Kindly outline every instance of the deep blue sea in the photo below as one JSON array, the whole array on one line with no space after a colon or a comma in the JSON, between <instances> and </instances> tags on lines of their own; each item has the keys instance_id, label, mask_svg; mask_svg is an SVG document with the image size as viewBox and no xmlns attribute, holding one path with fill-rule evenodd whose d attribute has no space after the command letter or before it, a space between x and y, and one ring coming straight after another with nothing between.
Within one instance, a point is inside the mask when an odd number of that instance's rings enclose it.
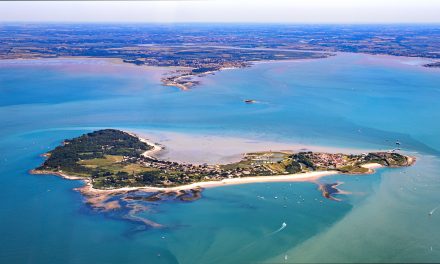
<instances>
[{"instance_id":1,"label":"deep blue sea","mask_svg":"<svg viewBox=\"0 0 440 264\"><path fill-rule=\"evenodd\" d=\"M187 92L161 85L160 78L166 69L146 68L89 59L60 59L9 61L0 62L0 209L0 263L39 263L44 264L77 263L250 263L359 262L440 262L440 209L429 216L429 212L440 205L440 71L419 66L416 59L398 58L357 54L340 54L327 59L257 64L249 68L222 71L202 78L202 84ZM156 202L149 205L150 210L143 213L147 218L167 226L158 230L120 217L116 214L97 212L84 203L82 196L73 189L83 183L52 176L30 175L28 171L43 162L41 154L58 145L63 139L75 137L94 129L107 127L139 130L172 131L189 135L208 133L214 135L357 149L392 149L398 139L404 152L417 157L417 163L409 168L379 169L374 175L358 176L339 175L322 178L321 182L344 182L339 188L351 194L339 195L340 202L322 198L315 183L306 182L286 183L261 183L205 189L202 199L192 202ZM256 99L258 103L249 105L243 103L243 99ZM284 221L287 227L276 232Z\"/></svg>"}]
</instances>

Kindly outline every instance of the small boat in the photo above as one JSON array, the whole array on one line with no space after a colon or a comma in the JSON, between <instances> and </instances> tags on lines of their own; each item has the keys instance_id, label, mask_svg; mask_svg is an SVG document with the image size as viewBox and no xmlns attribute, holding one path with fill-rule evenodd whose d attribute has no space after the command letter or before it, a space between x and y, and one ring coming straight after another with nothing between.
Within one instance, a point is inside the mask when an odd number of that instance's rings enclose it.
<instances>
[{"instance_id":1,"label":"small boat","mask_svg":"<svg viewBox=\"0 0 440 264\"><path fill-rule=\"evenodd\" d=\"M267 236L270 236L275 234L281 231L286 228L287 224L286 222L283 222L280 228L276 230L275 231L268 234Z\"/></svg>"},{"instance_id":2,"label":"small boat","mask_svg":"<svg viewBox=\"0 0 440 264\"><path fill-rule=\"evenodd\" d=\"M250 99L245 99L244 102L248 104L256 103L256 100Z\"/></svg>"}]
</instances>

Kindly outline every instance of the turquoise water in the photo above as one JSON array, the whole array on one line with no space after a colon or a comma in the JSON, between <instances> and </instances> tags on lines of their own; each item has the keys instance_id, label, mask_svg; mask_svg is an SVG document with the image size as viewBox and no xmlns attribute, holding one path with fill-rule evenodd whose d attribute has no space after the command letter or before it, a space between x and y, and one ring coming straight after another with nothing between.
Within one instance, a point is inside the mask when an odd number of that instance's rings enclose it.
<instances>
[{"instance_id":1,"label":"turquoise water","mask_svg":"<svg viewBox=\"0 0 440 264\"><path fill-rule=\"evenodd\" d=\"M440 261L440 213L428 217L428 212L439 205L440 173L440 122L440 106L437 102L440 95L440 75L438 71L401 63L395 60L364 55L341 55L327 59L310 61L257 64L250 68L224 71L202 79L203 84L188 92L161 86L159 79L165 71L78 60L57 62L0 63L0 183L3 187L0 193L0 261L6 263L189 263L322 262L436 262ZM132 221L121 219L117 214L95 212L83 203L81 195L74 191L81 183L50 176L29 175L27 171L43 162L40 154L57 145L62 139L77 136L96 127L109 127L159 130L234 136L307 144L357 148L390 149L397 139L402 143L402 148L418 158L416 165L409 168L381 169L374 175L352 177L339 175L323 178L322 182L345 182L340 187L351 195L338 195L342 202L323 200L314 183L263 183L224 187L205 190L202 199L191 203L163 202L149 204L150 210L144 213L147 218L165 225L165 229L152 229ZM242 99L255 99L260 103L250 105L244 104ZM285 221L287 228L275 233Z\"/></svg>"}]
</instances>

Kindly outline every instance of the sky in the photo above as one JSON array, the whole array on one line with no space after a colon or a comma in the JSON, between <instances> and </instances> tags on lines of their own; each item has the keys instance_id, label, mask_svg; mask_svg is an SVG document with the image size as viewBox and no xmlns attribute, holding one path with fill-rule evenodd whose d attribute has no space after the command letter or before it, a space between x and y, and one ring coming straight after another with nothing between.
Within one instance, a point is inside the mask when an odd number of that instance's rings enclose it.
<instances>
[{"instance_id":1,"label":"sky","mask_svg":"<svg viewBox=\"0 0 440 264\"><path fill-rule=\"evenodd\" d=\"M0 22L120 22L129 23L134 22L157 23L198 22L239 23L440 23L440 0L266 0L198 0L158 1L79 1L75 2L67 1L30 1L26 2L0 1Z\"/></svg>"}]
</instances>

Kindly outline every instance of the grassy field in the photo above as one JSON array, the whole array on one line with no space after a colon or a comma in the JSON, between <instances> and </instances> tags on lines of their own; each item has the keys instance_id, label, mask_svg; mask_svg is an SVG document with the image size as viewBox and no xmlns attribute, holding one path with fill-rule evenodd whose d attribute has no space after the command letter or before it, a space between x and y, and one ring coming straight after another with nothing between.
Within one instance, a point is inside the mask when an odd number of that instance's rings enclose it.
<instances>
[{"instance_id":1,"label":"grassy field","mask_svg":"<svg viewBox=\"0 0 440 264\"><path fill-rule=\"evenodd\" d=\"M81 165L89 168L96 169L103 171L108 171L115 175L118 172L126 172L130 174L137 174L149 171L153 171L157 169L155 169L146 167L139 164L133 163L126 163L122 162L123 158L122 156L110 155L105 155L104 158L98 158L87 160L82 160L78 162Z\"/></svg>"},{"instance_id":2,"label":"grassy field","mask_svg":"<svg viewBox=\"0 0 440 264\"><path fill-rule=\"evenodd\" d=\"M123 158L123 156L109 155L105 155L104 158L98 158L87 160L82 160L78 162L81 165L86 166L84 167L94 168L111 165L115 163L122 162Z\"/></svg>"},{"instance_id":3,"label":"grassy field","mask_svg":"<svg viewBox=\"0 0 440 264\"><path fill-rule=\"evenodd\" d=\"M222 164L221 168L227 170L233 170L238 168L243 169L251 168L257 165L259 165L266 169L266 170L276 174L282 174L289 173L287 166L293 162L289 157L291 153L285 152L253 152L251 153L247 153L245 157L241 161L234 163L223 165Z\"/></svg>"}]
</instances>

